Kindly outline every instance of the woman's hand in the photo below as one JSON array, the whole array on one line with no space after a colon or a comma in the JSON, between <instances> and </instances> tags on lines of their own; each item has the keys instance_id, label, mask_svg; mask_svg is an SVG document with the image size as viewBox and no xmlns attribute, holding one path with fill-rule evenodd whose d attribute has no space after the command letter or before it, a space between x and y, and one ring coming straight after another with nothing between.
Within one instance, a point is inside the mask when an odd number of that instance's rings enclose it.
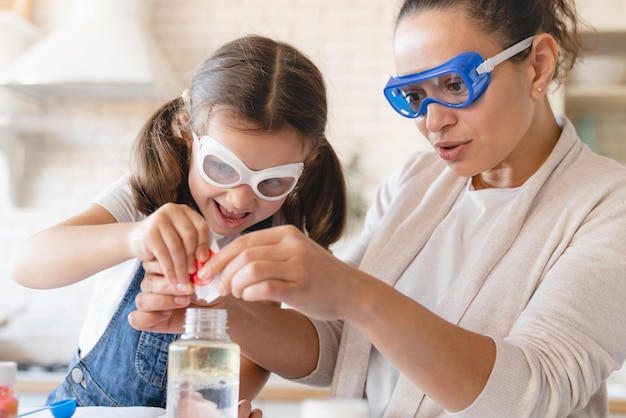
<instances>
[{"instance_id":1,"label":"woman's hand","mask_svg":"<svg viewBox=\"0 0 626 418\"><path fill-rule=\"evenodd\" d=\"M350 309L345 301L345 295L354 295L358 290L355 279L364 274L339 260L326 250L307 237L293 226L286 225L249 233L236 239L216 253L198 273L199 277L204 280L210 279L221 272L222 297L229 294L247 301L256 301L269 300L286 303L303 313L321 319L336 319L344 317L343 313Z\"/></svg>"},{"instance_id":2,"label":"woman's hand","mask_svg":"<svg viewBox=\"0 0 626 418\"><path fill-rule=\"evenodd\" d=\"M130 235L128 244L134 256L145 262L157 260L165 277L173 284L180 283L185 284L189 283L189 275L196 270L196 258L205 261L209 258L208 252L210 232L207 222L202 216L186 205L168 203L158 209L143 221L138 223Z\"/></svg>"}]
</instances>

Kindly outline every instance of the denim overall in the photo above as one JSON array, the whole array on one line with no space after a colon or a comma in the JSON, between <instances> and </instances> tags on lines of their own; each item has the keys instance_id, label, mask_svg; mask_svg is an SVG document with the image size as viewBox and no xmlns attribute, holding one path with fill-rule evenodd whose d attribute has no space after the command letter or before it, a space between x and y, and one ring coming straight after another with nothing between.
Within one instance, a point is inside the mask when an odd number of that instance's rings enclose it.
<instances>
[{"instance_id":1,"label":"denim overall","mask_svg":"<svg viewBox=\"0 0 626 418\"><path fill-rule=\"evenodd\" d=\"M80 353L76 352L71 361L68 374L63 382L48 395L48 403L74 396L79 406L140 406L165 407L166 400L168 348L170 343L178 338L178 334L163 334L136 330L128 322L127 318L130 312L136 309L135 298L140 291L140 285L144 275L144 268L140 266L105 331L95 346L84 358L80 359Z\"/></svg>"},{"instance_id":2,"label":"denim overall","mask_svg":"<svg viewBox=\"0 0 626 418\"><path fill-rule=\"evenodd\" d=\"M135 298L141 292L140 285L144 275L144 270L141 264L106 329L92 350L82 360L78 351L74 354L69 366L69 372L64 381L49 394L47 403L71 397L76 398L78 406L107 406L116 407L131 406L166 407L168 347L171 342L178 338L180 334L166 334L135 330L128 322L128 315L136 309ZM271 227L273 221L271 217L250 227L247 232Z\"/></svg>"}]
</instances>

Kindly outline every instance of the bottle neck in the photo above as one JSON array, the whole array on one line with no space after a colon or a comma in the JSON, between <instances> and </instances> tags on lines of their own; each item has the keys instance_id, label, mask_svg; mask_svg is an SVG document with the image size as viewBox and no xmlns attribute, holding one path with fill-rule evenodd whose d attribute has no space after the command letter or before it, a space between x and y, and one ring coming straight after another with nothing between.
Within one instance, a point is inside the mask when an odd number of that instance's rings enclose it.
<instances>
[{"instance_id":1,"label":"bottle neck","mask_svg":"<svg viewBox=\"0 0 626 418\"><path fill-rule=\"evenodd\" d=\"M190 308L186 309L184 333L180 338L187 339L207 339L219 341L230 341L227 331L227 311L223 309L203 309Z\"/></svg>"}]
</instances>

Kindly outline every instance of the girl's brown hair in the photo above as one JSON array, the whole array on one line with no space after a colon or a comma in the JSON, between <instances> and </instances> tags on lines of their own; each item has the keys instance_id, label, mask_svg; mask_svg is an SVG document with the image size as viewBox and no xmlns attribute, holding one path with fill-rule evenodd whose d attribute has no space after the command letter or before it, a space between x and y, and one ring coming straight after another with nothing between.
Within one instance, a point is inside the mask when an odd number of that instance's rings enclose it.
<instances>
[{"instance_id":1,"label":"girl's brown hair","mask_svg":"<svg viewBox=\"0 0 626 418\"><path fill-rule=\"evenodd\" d=\"M344 176L339 159L325 136L327 119L327 102L325 85L321 72L309 58L291 45L260 36L249 35L227 43L217 50L200 65L193 75L187 105L181 97L168 102L155 112L144 126L134 143L131 164L131 187L138 210L147 215L165 203L172 202L189 205L197 209L188 187L190 151L180 132L181 128L203 133L214 109L229 112L235 129L262 132L273 132L285 129L295 129L305 141L302 146L310 152L303 173L296 187L287 197L278 214L280 222L292 224L308 234L310 238L326 248L340 237L346 222L346 189ZM189 123L179 123L189 117Z\"/></svg>"},{"instance_id":2,"label":"girl's brown hair","mask_svg":"<svg viewBox=\"0 0 626 418\"><path fill-rule=\"evenodd\" d=\"M427 9L442 9L452 7L460 7L465 10L477 25L500 41L504 49L534 34L549 33L556 39L559 45L559 61L555 70L554 79L558 84L562 81L565 73L572 68L581 51L582 43L578 25L584 24L578 18L574 1L562 0L405 0L401 8L396 22L401 21L404 17ZM524 59L528 52L524 55L523 51L513 59Z\"/></svg>"}]
</instances>

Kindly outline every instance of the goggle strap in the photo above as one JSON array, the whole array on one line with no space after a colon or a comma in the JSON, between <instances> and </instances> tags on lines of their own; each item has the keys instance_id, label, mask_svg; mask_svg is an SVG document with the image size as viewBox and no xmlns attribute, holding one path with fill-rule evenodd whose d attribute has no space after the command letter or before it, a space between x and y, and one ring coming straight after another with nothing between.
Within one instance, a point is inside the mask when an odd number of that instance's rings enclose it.
<instances>
[{"instance_id":1,"label":"goggle strap","mask_svg":"<svg viewBox=\"0 0 626 418\"><path fill-rule=\"evenodd\" d=\"M482 74L486 72L490 72L499 64L505 61L521 52L531 46L536 36L534 35L527 38L508 48L491 58L487 59L481 64L477 67L476 71L478 74Z\"/></svg>"}]
</instances>

